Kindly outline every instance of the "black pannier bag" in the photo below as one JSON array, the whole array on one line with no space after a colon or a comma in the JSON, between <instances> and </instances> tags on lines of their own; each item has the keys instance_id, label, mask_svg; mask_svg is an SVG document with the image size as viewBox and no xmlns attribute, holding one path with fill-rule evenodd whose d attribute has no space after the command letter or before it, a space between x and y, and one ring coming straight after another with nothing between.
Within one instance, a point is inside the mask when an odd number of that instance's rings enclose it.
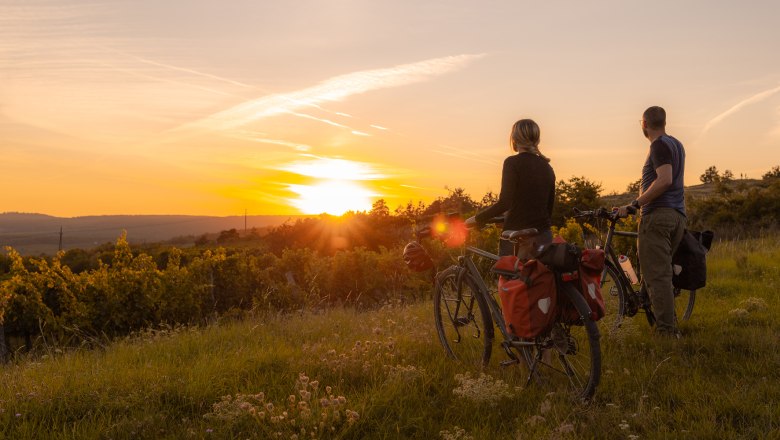
<instances>
[{"instance_id":1,"label":"black pannier bag","mask_svg":"<svg viewBox=\"0 0 780 440\"><path fill-rule=\"evenodd\" d=\"M575 244L564 242L555 242L555 241L543 247L539 252L537 259L545 265L558 271L567 272L575 271L579 268L581 255L581 250Z\"/></svg>"},{"instance_id":2,"label":"black pannier bag","mask_svg":"<svg viewBox=\"0 0 780 440\"><path fill-rule=\"evenodd\" d=\"M706 284L706 255L711 245L714 235L713 231L705 231L701 232L686 230L684 234L681 242L672 258L673 270L673 285L677 288L689 290L694 290L703 288Z\"/></svg>"}]
</instances>

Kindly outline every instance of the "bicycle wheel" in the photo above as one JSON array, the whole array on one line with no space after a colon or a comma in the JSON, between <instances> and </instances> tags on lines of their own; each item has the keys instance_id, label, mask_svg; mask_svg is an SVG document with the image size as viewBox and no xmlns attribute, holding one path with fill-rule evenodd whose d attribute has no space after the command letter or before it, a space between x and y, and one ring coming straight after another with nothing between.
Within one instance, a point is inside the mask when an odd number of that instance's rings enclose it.
<instances>
[{"instance_id":1,"label":"bicycle wheel","mask_svg":"<svg viewBox=\"0 0 780 440\"><path fill-rule=\"evenodd\" d=\"M674 290L675 302L675 315L678 321L688 321L693 311L694 304L695 302L696 290L687 290L675 288Z\"/></svg>"},{"instance_id":2,"label":"bicycle wheel","mask_svg":"<svg viewBox=\"0 0 780 440\"><path fill-rule=\"evenodd\" d=\"M565 284L562 291L569 299L583 318L581 324L573 325L556 322L548 334L542 337L537 338L535 346L525 350L531 356L529 381L546 382L546 378L553 373L561 374L567 378L568 389L580 400L587 401L592 397L600 380L601 360L600 334L596 323L590 319L590 309L582 296L570 284Z\"/></svg>"},{"instance_id":3,"label":"bicycle wheel","mask_svg":"<svg viewBox=\"0 0 780 440\"><path fill-rule=\"evenodd\" d=\"M608 261L602 274L601 287L602 296L605 303L605 316L600 320L602 324L602 328L606 329L608 334L613 334L622 326L625 313L626 302L623 282L614 266Z\"/></svg>"},{"instance_id":4,"label":"bicycle wheel","mask_svg":"<svg viewBox=\"0 0 780 440\"><path fill-rule=\"evenodd\" d=\"M582 295L567 283L563 283L563 292L575 306L582 318L582 325L567 325L557 322L550 335L554 350L553 356L557 358L558 363L568 377L570 387L579 399L586 401L592 397L600 380L601 360L600 334L596 323L590 319L590 309Z\"/></svg>"},{"instance_id":5,"label":"bicycle wheel","mask_svg":"<svg viewBox=\"0 0 780 440\"><path fill-rule=\"evenodd\" d=\"M479 292L476 284L468 274L459 275L464 269L457 266L452 266L437 274L433 301L435 322L440 341L449 357L480 368L487 365L491 354L494 335L490 312L484 298Z\"/></svg>"}]
</instances>

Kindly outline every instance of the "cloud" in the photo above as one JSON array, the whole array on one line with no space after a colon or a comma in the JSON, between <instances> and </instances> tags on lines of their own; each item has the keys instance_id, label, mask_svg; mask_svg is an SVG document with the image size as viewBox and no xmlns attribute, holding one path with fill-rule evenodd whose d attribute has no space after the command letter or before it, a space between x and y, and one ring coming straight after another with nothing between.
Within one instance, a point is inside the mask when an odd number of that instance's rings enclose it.
<instances>
[{"instance_id":1,"label":"cloud","mask_svg":"<svg viewBox=\"0 0 780 440\"><path fill-rule=\"evenodd\" d=\"M777 93L780 92L780 86L778 86L773 88L757 93L741 101L724 112L718 115L706 123L699 136L700 139L703 136L713 127L725 119L749 105L757 103L764 100Z\"/></svg>"},{"instance_id":2,"label":"cloud","mask_svg":"<svg viewBox=\"0 0 780 440\"><path fill-rule=\"evenodd\" d=\"M283 94L274 94L251 100L185 125L179 128L198 128L217 131L230 130L258 120L285 113L289 113L302 106L342 100L350 96L380 89L401 86L418 82L456 70L481 57L483 55L466 54L462 55L437 58L387 68L354 72L334 77L308 88Z\"/></svg>"}]
</instances>

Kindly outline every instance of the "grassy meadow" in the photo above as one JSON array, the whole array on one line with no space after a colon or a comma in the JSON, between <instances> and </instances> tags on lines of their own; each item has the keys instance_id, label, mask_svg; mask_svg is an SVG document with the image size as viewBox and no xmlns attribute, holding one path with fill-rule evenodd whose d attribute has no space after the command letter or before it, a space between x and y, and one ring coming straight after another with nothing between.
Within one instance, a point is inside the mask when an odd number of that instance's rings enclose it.
<instances>
[{"instance_id":1,"label":"grassy meadow","mask_svg":"<svg viewBox=\"0 0 780 440\"><path fill-rule=\"evenodd\" d=\"M160 439L304 438L373 439L603 438L614 439L691 438L780 438L780 325L777 317L780 313L780 239L776 236L714 244L708 259L709 285L698 294L692 319L681 325L683 340L655 339L640 315L618 335L603 335L602 379L593 401L585 407L571 400L560 381L525 387L521 368L499 366L506 357L496 345L489 368L476 372L446 358L436 336L431 303L393 304L366 313L348 309L304 311L290 315L264 315L237 322L225 321L209 327L149 331L110 345L101 350L56 350L0 367L0 438L15 439Z\"/></svg>"}]
</instances>

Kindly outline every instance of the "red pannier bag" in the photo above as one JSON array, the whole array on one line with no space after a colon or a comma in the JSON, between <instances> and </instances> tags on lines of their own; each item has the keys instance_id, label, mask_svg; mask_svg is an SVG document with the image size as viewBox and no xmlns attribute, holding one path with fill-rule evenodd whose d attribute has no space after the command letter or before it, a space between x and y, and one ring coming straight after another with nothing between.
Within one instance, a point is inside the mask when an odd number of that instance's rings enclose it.
<instances>
[{"instance_id":1,"label":"red pannier bag","mask_svg":"<svg viewBox=\"0 0 780 440\"><path fill-rule=\"evenodd\" d=\"M591 319L596 322L603 317L605 313L605 304L601 292L601 279L605 265L605 253L603 249L583 249L579 270L580 286L580 290L589 306L591 310Z\"/></svg>"},{"instance_id":2,"label":"red pannier bag","mask_svg":"<svg viewBox=\"0 0 780 440\"><path fill-rule=\"evenodd\" d=\"M605 304L601 292L601 279L605 264L605 253L603 249L583 249L581 255L579 269L575 272L561 274L563 281L572 281L586 301L591 311L590 319L594 321L600 320L605 315ZM579 322L580 315L571 303L567 299L561 307L561 312L562 320L570 324L575 324Z\"/></svg>"},{"instance_id":3,"label":"red pannier bag","mask_svg":"<svg viewBox=\"0 0 780 440\"><path fill-rule=\"evenodd\" d=\"M530 339L540 335L550 328L554 321L558 312L556 307L557 297L554 274L543 264L535 260L530 260L523 263L515 256L504 256L495 264L492 270L499 275L498 288L502 309L502 313L509 332L518 337Z\"/></svg>"}]
</instances>

